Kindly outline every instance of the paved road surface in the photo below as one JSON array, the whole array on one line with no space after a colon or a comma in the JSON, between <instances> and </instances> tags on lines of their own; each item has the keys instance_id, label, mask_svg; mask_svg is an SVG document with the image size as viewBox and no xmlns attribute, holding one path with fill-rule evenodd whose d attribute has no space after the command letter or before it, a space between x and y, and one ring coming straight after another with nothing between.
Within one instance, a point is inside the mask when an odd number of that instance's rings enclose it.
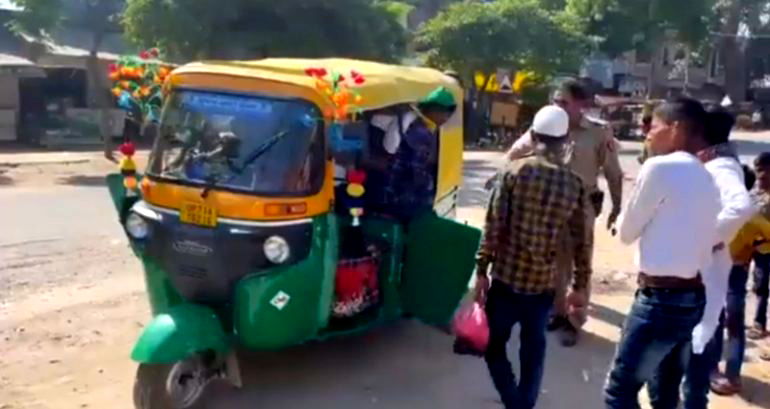
<instances>
[{"instance_id":1,"label":"paved road surface","mask_svg":"<svg viewBox=\"0 0 770 409\"><path fill-rule=\"evenodd\" d=\"M222 386L214 389L208 407L220 409L273 408L391 408L395 409L432 408L460 409L473 408L500 408L482 360L451 354L452 338L413 322L403 323L360 337L301 347L275 354L250 354L245 369L246 389L234 394ZM9 275L3 272L4 259L23 256L23 248L38 248L43 243L50 243L42 250L64 252L85 246L91 251L77 261L90 270L89 280L98 283L110 276L88 254L104 254L123 260L124 268L137 269L125 245L106 192L102 187L67 187L42 188L0 188L0 281L4 286ZM540 409L548 409L601 407L601 389L623 316L615 310L597 305L591 331L576 350L567 350L551 343ZM495 170L494 161L499 154L468 153L466 157L465 184L461 199L464 208L479 208L485 204L487 194L481 185ZM47 282L67 281L70 270L62 271L55 261L48 268L23 271L32 276L24 279L35 282L34 274L47 274ZM623 164L628 174L635 175L638 144L624 143ZM131 373L118 375L119 391L101 390L92 393L127 398ZM762 144L749 141L741 145L749 156L766 147ZM136 276L133 291L141 287L138 271L118 271L113 274L125 277ZM118 345L109 353L127 355L130 345ZM56 403L48 401L48 405L24 407L61 408ZM511 345L511 354L515 357L516 345ZM120 407L128 407L128 402L121 402Z\"/></svg>"}]
</instances>

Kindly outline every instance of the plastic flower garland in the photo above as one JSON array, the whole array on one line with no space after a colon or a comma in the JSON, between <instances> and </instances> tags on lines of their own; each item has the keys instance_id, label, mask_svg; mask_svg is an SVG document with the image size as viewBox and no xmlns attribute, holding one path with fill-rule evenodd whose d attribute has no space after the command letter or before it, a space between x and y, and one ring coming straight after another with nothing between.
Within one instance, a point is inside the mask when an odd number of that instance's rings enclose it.
<instances>
[{"instance_id":1,"label":"plastic flower garland","mask_svg":"<svg viewBox=\"0 0 770 409\"><path fill-rule=\"evenodd\" d=\"M161 53L156 47L149 50L143 51L136 56L123 56L115 63L109 65L109 79L113 81L112 94L116 98L119 107L129 111L141 113L142 117L151 120L156 120L159 116L163 98L163 85L167 77L171 73L171 68L160 61Z\"/></svg>"},{"instance_id":2,"label":"plastic flower garland","mask_svg":"<svg viewBox=\"0 0 770 409\"><path fill-rule=\"evenodd\" d=\"M324 68L309 68L305 70L307 75L315 79L315 88L329 103L329 107L324 112L325 117L332 120L333 134L338 133L338 138L332 138L342 144L342 130L340 125L346 122L352 117L361 112L360 104L363 100L362 96L352 88L356 85L363 85L366 81L363 75L354 70L350 70L349 77L337 72L330 72ZM360 218L364 213L362 197L365 193L364 184L367 176L365 171L351 168L347 172L347 180L348 184L345 190L348 197L347 203L350 214L353 218L353 226L360 226Z\"/></svg>"},{"instance_id":3,"label":"plastic flower garland","mask_svg":"<svg viewBox=\"0 0 770 409\"><path fill-rule=\"evenodd\" d=\"M345 122L350 116L360 112L359 106L363 99L360 94L353 89L352 86L364 84L366 80L363 75L351 69L349 79L339 72L330 72L323 68L309 68L305 71L308 76L315 78L316 81L315 86L317 91L329 101L332 108L328 108L324 113L327 118L332 119L336 122Z\"/></svg>"}]
</instances>

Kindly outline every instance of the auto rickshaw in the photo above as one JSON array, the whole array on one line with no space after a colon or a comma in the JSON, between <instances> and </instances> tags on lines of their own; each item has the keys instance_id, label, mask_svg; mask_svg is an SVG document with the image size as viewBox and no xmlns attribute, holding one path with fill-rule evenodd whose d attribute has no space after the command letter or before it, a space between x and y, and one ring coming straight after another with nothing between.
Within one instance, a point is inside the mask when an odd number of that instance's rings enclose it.
<instances>
[{"instance_id":1,"label":"auto rickshaw","mask_svg":"<svg viewBox=\"0 0 770 409\"><path fill-rule=\"evenodd\" d=\"M452 220L462 176L462 90L454 79L435 70L342 59L270 59L247 62L196 62L175 69L166 79L164 104L148 166L142 173L132 169L107 176L110 193L133 251L142 263L153 317L140 334L130 357L139 364L134 391L135 407L143 409L188 408L200 403L206 385L217 378L241 386L236 349L277 350L308 342L357 334L407 316L444 329L468 288L480 235L478 230ZM307 70L311 68L361 76L357 82L358 119L342 118L349 125L365 122L369 112L414 104L438 86L451 90L459 106L453 118L440 129L434 210L406 222L366 211L366 206L351 212L342 205L344 192L362 193L360 188L344 189L349 179L336 177L344 160L342 144L363 145L356 156L366 158L369 139L364 127L351 126L350 136L340 134L329 97ZM374 303L350 317L336 310L335 280L341 271L374 270L378 286ZM343 247L362 243L357 254L344 254Z\"/></svg>"}]
</instances>

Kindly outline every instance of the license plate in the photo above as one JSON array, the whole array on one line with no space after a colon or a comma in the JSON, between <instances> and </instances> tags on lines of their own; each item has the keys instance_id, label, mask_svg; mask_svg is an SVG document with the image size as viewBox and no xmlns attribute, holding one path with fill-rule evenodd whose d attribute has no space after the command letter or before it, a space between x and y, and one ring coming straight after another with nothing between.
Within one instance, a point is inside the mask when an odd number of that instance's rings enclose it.
<instances>
[{"instance_id":1,"label":"license plate","mask_svg":"<svg viewBox=\"0 0 770 409\"><path fill-rule=\"evenodd\" d=\"M184 223L213 228L217 225L217 217L215 209L206 205L197 203L183 203L180 213L180 221Z\"/></svg>"}]
</instances>

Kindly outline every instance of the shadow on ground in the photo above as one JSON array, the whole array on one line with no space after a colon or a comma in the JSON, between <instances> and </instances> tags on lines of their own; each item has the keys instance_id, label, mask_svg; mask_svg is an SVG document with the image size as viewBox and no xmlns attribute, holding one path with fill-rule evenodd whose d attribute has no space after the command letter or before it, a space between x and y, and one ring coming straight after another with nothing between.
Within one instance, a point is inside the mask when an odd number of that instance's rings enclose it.
<instances>
[{"instance_id":1,"label":"shadow on ground","mask_svg":"<svg viewBox=\"0 0 770 409\"><path fill-rule=\"evenodd\" d=\"M7 186L12 185L14 184L14 180L10 177L5 174L8 173L4 170L0 169L0 186Z\"/></svg>"},{"instance_id":2,"label":"shadow on ground","mask_svg":"<svg viewBox=\"0 0 770 409\"><path fill-rule=\"evenodd\" d=\"M497 409L501 407L488 375L485 363L479 358L453 355L452 338L415 322L402 322L359 337L336 340L274 353L255 353L245 352L241 354L244 388L237 392L223 385L214 386L208 400L208 408L225 409L311 407L319 409L376 407L385 408L430 408L455 409L466 408ZM562 409L566 395L570 400L570 407L589 408L602 408L602 387L606 371L614 351L613 343L594 334L586 333L577 349L567 349L560 346L555 338L549 339L548 358L541 400L537 407L544 409ZM517 367L518 358L518 335L513 335L508 354Z\"/></svg>"},{"instance_id":3,"label":"shadow on ground","mask_svg":"<svg viewBox=\"0 0 770 409\"><path fill-rule=\"evenodd\" d=\"M589 315L593 318L599 320L616 327L621 328L626 317L624 314L613 309L607 307L603 305L591 302L589 310Z\"/></svg>"},{"instance_id":4,"label":"shadow on ground","mask_svg":"<svg viewBox=\"0 0 770 409\"><path fill-rule=\"evenodd\" d=\"M57 179L57 183L60 184L76 186L103 186L106 184L104 175L71 175L73 176L68 176Z\"/></svg>"},{"instance_id":5,"label":"shadow on ground","mask_svg":"<svg viewBox=\"0 0 770 409\"><path fill-rule=\"evenodd\" d=\"M762 380L760 380L750 376L744 376L742 380L743 390L740 395L744 400L762 408L770 408L770 384Z\"/></svg>"}]
</instances>

